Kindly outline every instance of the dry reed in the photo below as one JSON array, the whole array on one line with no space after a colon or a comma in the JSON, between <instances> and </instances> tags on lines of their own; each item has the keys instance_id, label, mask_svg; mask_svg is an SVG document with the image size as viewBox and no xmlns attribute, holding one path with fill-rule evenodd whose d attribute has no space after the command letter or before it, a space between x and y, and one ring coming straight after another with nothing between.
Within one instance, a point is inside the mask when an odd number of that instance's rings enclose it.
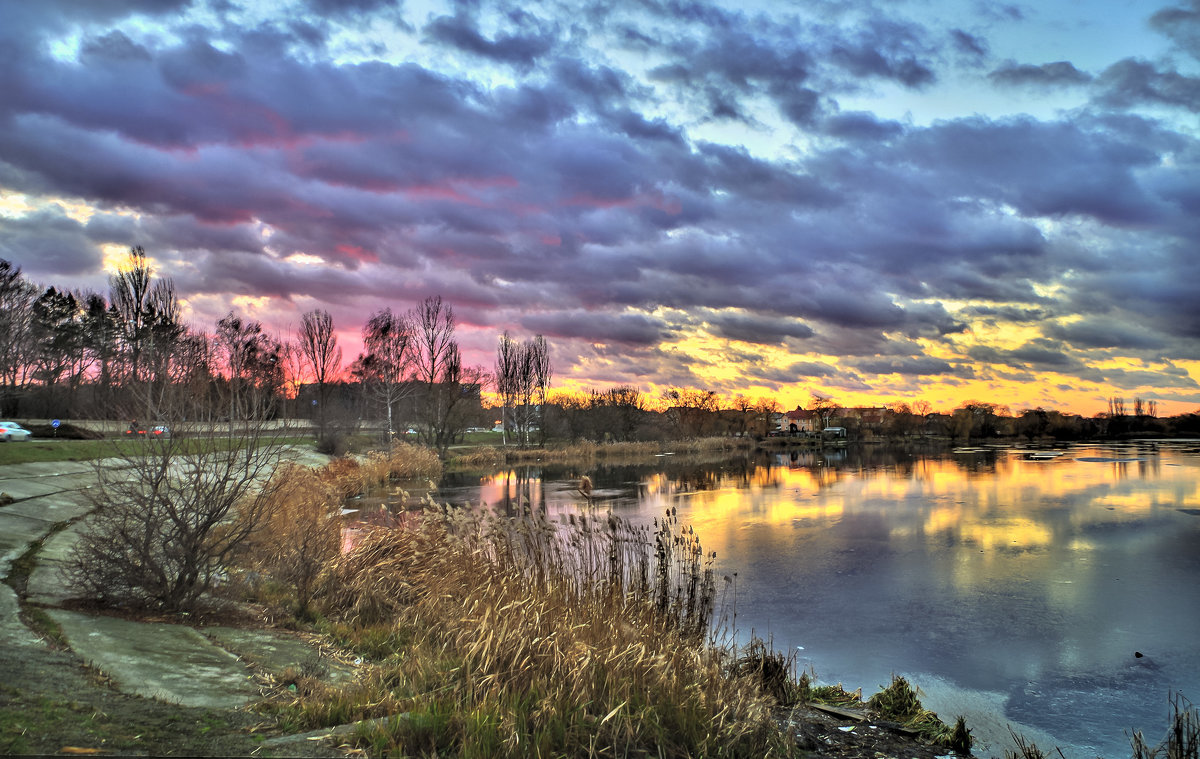
<instances>
[{"instance_id":1,"label":"dry reed","mask_svg":"<svg viewBox=\"0 0 1200 759\"><path fill-rule=\"evenodd\" d=\"M319 471L321 478L335 487L346 498L367 493L392 483L420 480L438 480L442 473L442 464L435 452L430 449L405 443L395 443L389 451L374 451L357 458L345 457L332 460Z\"/></svg>"},{"instance_id":2,"label":"dry reed","mask_svg":"<svg viewBox=\"0 0 1200 759\"><path fill-rule=\"evenodd\" d=\"M759 678L734 672L729 655L707 639L713 594L711 561L690 529L681 528L673 511L657 521L654 528L639 528L615 517L571 517L559 524L537 514L512 519L475 511L430 508L420 525L408 530L375 530L364 536L354 551L334 562L326 578L325 611L343 621L339 638L353 646L356 635L402 635L404 641L376 660L354 694L326 688L288 706L289 718L315 726L330 723L329 704L345 719L347 700L359 703L352 719L405 715L360 729L359 744L375 752L405 755L508 756L615 755L640 756L760 756L788 754L788 744L769 717L776 700L763 692Z\"/></svg>"},{"instance_id":3,"label":"dry reed","mask_svg":"<svg viewBox=\"0 0 1200 759\"><path fill-rule=\"evenodd\" d=\"M250 584L253 593L264 601L263 578L271 578L293 590L295 595L295 613L305 615L319 575L326 565L339 551L341 536L340 506L342 499L340 489L317 470L288 463L275 472L264 509L264 518L242 547L236 561L242 568L251 570L245 577L257 578Z\"/></svg>"},{"instance_id":4,"label":"dry reed","mask_svg":"<svg viewBox=\"0 0 1200 759\"><path fill-rule=\"evenodd\" d=\"M1158 746L1152 747L1145 741L1143 734L1139 731L1131 735L1132 753L1133 759L1197 759L1200 755L1200 712L1180 694L1173 694L1170 701L1171 707L1170 728L1166 737Z\"/></svg>"}]
</instances>

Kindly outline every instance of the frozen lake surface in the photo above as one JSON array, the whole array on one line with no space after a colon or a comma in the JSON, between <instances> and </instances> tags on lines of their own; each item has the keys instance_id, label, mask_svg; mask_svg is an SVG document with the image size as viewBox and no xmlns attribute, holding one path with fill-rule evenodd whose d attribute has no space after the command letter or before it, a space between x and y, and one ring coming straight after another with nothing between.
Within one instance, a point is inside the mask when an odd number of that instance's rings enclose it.
<instances>
[{"instance_id":1,"label":"frozen lake surface","mask_svg":"<svg viewBox=\"0 0 1200 759\"><path fill-rule=\"evenodd\" d=\"M775 454L704 464L663 456L652 465L569 470L559 467L523 468L495 476L450 476L438 490L438 500L502 505L519 497L556 514L581 508L573 478L588 473L596 486L597 506L643 523L673 506L718 556L718 572L735 580L737 629L771 638L778 649L795 651L823 682L841 682L870 694L901 673L924 691L926 704L948 721L963 712L982 742L978 755L1001 755L1008 723L1047 750L1057 744L1070 759L1129 756L1127 730L1140 729L1153 744L1165 735L1170 693L1200 698L1200 441L1162 441L1116 445L1084 445L1050 451L1014 448L969 448L923 455L880 446Z\"/></svg>"}]
</instances>

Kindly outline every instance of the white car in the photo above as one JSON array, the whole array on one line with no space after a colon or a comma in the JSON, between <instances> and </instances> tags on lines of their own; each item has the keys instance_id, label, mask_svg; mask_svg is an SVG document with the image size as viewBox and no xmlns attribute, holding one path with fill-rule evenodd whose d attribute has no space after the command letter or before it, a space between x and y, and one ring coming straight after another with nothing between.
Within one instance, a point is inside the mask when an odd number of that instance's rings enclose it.
<instances>
[{"instance_id":1,"label":"white car","mask_svg":"<svg viewBox=\"0 0 1200 759\"><path fill-rule=\"evenodd\" d=\"M0 422L0 439L5 442L14 441L28 441L31 437L33 433L14 422Z\"/></svg>"}]
</instances>

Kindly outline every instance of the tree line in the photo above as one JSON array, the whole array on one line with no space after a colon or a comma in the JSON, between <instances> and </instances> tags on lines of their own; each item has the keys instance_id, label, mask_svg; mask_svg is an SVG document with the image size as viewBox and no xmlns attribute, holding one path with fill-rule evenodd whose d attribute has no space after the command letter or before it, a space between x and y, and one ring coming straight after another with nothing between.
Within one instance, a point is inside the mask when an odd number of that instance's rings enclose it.
<instances>
[{"instance_id":1,"label":"tree line","mask_svg":"<svg viewBox=\"0 0 1200 759\"><path fill-rule=\"evenodd\" d=\"M331 315L320 308L304 313L294 337L271 335L260 322L231 311L208 331L183 322L174 281L155 276L143 247L133 247L109 280L107 293L43 288L27 279L14 264L0 258L0 417L119 418L152 423L220 422L281 417L312 418L320 447L333 452L366 416L385 419L388 439L396 433L399 418L421 442L442 452L466 426L480 423L480 392L488 376L482 368L464 366L456 337L454 308L435 295L402 315L385 308L373 314L362 329L364 351L346 366Z\"/></svg>"},{"instance_id":2,"label":"tree line","mask_svg":"<svg viewBox=\"0 0 1200 759\"><path fill-rule=\"evenodd\" d=\"M442 454L470 428L490 428L499 420L504 444L543 444L548 440L625 441L720 435L765 435L778 426L780 406L773 398L725 397L711 390L673 387L653 398L631 385L579 392L551 391L551 347L541 334L522 342L506 332L499 338L494 371L465 365L455 336L456 320L452 306L434 295L403 314L386 307L373 313L361 329L363 352L346 364L331 315L320 308L304 313L294 336L273 335L258 321L230 311L208 331L184 323L174 282L155 276L144 249L134 246L109 279L107 292L67 291L31 283L14 264L0 258L0 417L139 418L146 423L286 417L312 420L321 450L338 453L363 419L371 420L385 441L405 432ZM1086 417L1036 407L1014 414L1001 404L969 400L949 414L935 413L927 401L891 404L873 424L843 413L832 398L814 394L810 407L823 429L836 421L857 436L986 438L1013 437L1072 439L1143 434L1194 434L1199 430L1195 414L1160 420L1154 400L1110 398L1107 413ZM496 408L484 406L484 387L495 388Z\"/></svg>"}]
</instances>

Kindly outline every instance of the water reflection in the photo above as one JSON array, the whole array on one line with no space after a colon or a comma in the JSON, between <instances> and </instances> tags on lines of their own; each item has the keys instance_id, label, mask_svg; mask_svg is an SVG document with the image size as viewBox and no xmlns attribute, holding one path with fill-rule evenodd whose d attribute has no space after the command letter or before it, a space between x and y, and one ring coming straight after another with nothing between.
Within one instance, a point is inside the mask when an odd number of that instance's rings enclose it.
<instances>
[{"instance_id":1,"label":"water reflection","mask_svg":"<svg viewBox=\"0 0 1200 759\"><path fill-rule=\"evenodd\" d=\"M515 513L530 507L553 513L581 508L574 480L585 472L596 485L596 505L645 523L672 506L718 556L723 573L737 572L738 628L772 635L779 647L801 646L822 678L871 689L887 682L892 672L994 693L1007 718L1045 729L1076 756L1127 756L1126 728L1143 728L1150 736L1165 728L1167 694L1174 689L1200 698L1200 652L1194 642L1200 619L1200 466L1196 442L1036 450L981 448L943 452L878 447L799 451L720 461L661 458L652 465L600 467L583 472L555 467L514 469L497 475L448 477L439 490L439 499L497 506ZM949 701L942 709L952 715L958 704Z\"/></svg>"}]
</instances>

